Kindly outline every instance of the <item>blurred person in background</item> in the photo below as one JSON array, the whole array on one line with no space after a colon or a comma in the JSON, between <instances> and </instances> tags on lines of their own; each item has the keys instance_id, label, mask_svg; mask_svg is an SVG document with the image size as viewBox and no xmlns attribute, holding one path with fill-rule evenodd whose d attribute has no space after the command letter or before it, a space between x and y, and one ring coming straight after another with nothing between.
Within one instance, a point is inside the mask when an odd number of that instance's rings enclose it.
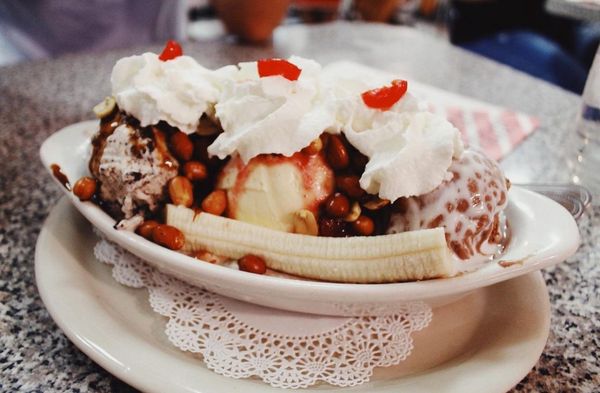
<instances>
[{"instance_id":1,"label":"blurred person in background","mask_svg":"<svg viewBox=\"0 0 600 393\"><path fill-rule=\"evenodd\" d=\"M600 25L585 23L576 20L550 15L544 9L545 0L450 0L449 31L451 41L457 45L518 69L579 94L582 92L588 71L600 39Z\"/></svg>"},{"instance_id":2,"label":"blurred person in background","mask_svg":"<svg viewBox=\"0 0 600 393\"><path fill-rule=\"evenodd\" d=\"M78 51L98 51L135 45L163 42L168 39L183 39L185 35L185 25L187 17L187 0L4 0L0 0L0 53L4 53L4 64L23 60L45 58Z\"/></svg>"},{"instance_id":3,"label":"blurred person in background","mask_svg":"<svg viewBox=\"0 0 600 393\"><path fill-rule=\"evenodd\" d=\"M583 24L575 20L550 15L544 11L544 0L264 0L0 0L0 65L23 60L57 56L64 53L83 51L98 51L144 44L161 43L169 39L185 40L189 8L200 5L206 8L215 9L229 31L246 43L268 43L273 30L287 14L288 2L304 22L328 21L337 17L340 9L349 9L351 19L387 22L392 21L398 7L420 10L421 15L439 19L440 10L445 10L451 42L464 48L503 63L574 92L580 94L600 38L600 24ZM305 18L314 14L316 8L322 18Z\"/></svg>"}]
</instances>

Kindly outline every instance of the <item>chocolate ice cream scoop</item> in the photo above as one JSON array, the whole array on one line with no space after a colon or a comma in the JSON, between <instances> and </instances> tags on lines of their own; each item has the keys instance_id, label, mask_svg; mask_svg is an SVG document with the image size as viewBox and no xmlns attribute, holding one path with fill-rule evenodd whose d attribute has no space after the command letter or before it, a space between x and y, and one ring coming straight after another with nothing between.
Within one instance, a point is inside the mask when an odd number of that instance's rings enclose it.
<instances>
[{"instance_id":1,"label":"chocolate ice cream scoop","mask_svg":"<svg viewBox=\"0 0 600 393\"><path fill-rule=\"evenodd\" d=\"M164 133L155 127L141 128L123 121L111 125L103 124L98 134L94 137L92 157L89 164L89 168L94 177L100 182L99 196L103 205L115 219L128 219L139 213L143 215L149 212L154 212L167 196L167 184L170 179L177 175L179 163L168 151Z\"/></svg>"}]
</instances>

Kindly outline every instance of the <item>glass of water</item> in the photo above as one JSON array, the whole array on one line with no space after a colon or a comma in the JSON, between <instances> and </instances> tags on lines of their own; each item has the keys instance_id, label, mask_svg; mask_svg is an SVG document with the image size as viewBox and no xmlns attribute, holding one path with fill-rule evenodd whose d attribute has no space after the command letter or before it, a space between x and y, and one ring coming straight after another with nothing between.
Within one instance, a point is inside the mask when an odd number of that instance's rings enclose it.
<instances>
[{"instance_id":1,"label":"glass of water","mask_svg":"<svg viewBox=\"0 0 600 393\"><path fill-rule=\"evenodd\" d=\"M568 159L568 163L573 182L586 187L591 191L594 199L598 202L600 199L600 46L597 51L591 68L588 75L582 98L582 106L576 120L574 148Z\"/></svg>"}]
</instances>

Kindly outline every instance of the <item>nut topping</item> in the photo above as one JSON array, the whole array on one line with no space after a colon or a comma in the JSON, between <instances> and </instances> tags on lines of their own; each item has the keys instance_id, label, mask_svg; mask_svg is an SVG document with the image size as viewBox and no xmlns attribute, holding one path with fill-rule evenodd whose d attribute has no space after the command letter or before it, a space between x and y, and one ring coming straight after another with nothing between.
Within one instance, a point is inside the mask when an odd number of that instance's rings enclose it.
<instances>
[{"instance_id":1,"label":"nut topping","mask_svg":"<svg viewBox=\"0 0 600 393\"><path fill-rule=\"evenodd\" d=\"M350 160L348 152L341 139L339 135L330 135L328 139L327 152L327 160L333 169L337 170L345 168L349 165Z\"/></svg>"},{"instance_id":2,"label":"nut topping","mask_svg":"<svg viewBox=\"0 0 600 393\"><path fill-rule=\"evenodd\" d=\"M266 273L266 264L264 260L260 257L253 255L246 255L238 260L238 266L240 270L252 273L258 274L262 274Z\"/></svg>"},{"instance_id":3,"label":"nut topping","mask_svg":"<svg viewBox=\"0 0 600 393\"><path fill-rule=\"evenodd\" d=\"M317 137L316 139L311 142L308 146L303 149L303 152L309 155L313 155L317 154L321 151L323 147L323 143L320 137Z\"/></svg>"},{"instance_id":4,"label":"nut topping","mask_svg":"<svg viewBox=\"0 0 600 393\"><path fill-rule=\"evenodd\" d=\"M185 242L185 236L181 231L174 227L169 225L163 224L159 224L153 229L152 234L152 240L156 243L172 250L179 250L184 246Z\"/></svg>"},{"instance_id":5,"label":"nut topping","mask_svg":"<svg viewBox=\"0 0 600 393\"><path fill-rule=\"evenodd\" d=\"M359 217L361 213L361 208L358 202L354 201L356 202L353 202L349 213L344 217L344 221L348 222L352 222L356 221Z\"/></svg>"},{"instance_id":6,"label":"nut topping","mask_svg":"<svg viewBox=\"0 0 600 393\"><path fill-rule=\"evenodd\" d=\"M314 215L311 211L306 209L302 209L294 213L293 218L293 229L294 233L309 235L315 236L318 235L318 226L317 221Z\"/></svg>"},{"instance_id":7,"label":"nut topping","mask_svg":"<svg viewBox=\"0 0 600 393\"><path fill-rule=\"evenodd\" d=\"M369 210L378 210L386 206L390 203L390 200L384 199L382 199L377 197L375 198L370 200L364 203L363 206L364 207Z\"/></svg>"},{"instance_id":8,"label":"nut topping","mask_svg":"<svg viewBox=\"0 0 600 393\"><path fill-rule=\"evenodd\" d=\"M325 209L328 215L332 217L342 218L346 216L350 209L349 199L340 193L334 193L325 203Z\"/></svg>"},{"instance_id":9,"label":"nut topping","mask_svg":"<svg viewBox=\"0 0 600 393\"><path fill-rule=\"evenodd\" d=\"M152 234L154 230L159 224L160 223L154 220L147 220L137 227L136 231L139 235L149 240L152 240Z\"/></svg>"},{"instance_id":10,"label":"nut topping","mask_svg":"<svg viewBox=\"0 0 600 393\"><path fill-rule=\"evenodd\" d=\"M180 131L176 131L170 138L169 141L171 150L176 157L184 161L190 160L193 154L194 148L194 144L190 139L188 135Z\"/></svg>"},{"instance_id":11,"label":"nut topping","mask_svg":"<svg viewBox=\"0 0 600 393\"><path fill-rule=\"evenodd\" d=\"M183 171L185 176L191 181L198 181L205 180L208 176L208 172L206 166L202 163L198 161L189 161L184 164Z\"/></svg>"},{"instance_id":12,"label":"nut topping","mask_svg":"<svg viewBox=\"0 0 600 393\"><path fill-rule=\"evenodd\" d=\"M339 190L343 192L351 198L359 198L363 196L365 192L360 186L359 180L359 176L355 175L342 175L337 177L336 178L336 186Z\"/></svg>"},{"instance_id":13,"label":"nut topping","mask_svg":"<svg viewBox=\"0 0 600 393\"><path fill-rule=\"evenodd\" d=\"M172 203L176 205L182 205L188 208L192 206L194 198L193 197L193 186L189 179L183 176L176 176L169 181L168 186L168 190L170 198Z\"/></svg>"},{"instance_id":14,"label":"nut topping","mask_svg":"<svg viewBox=\"0 0 600 393\"><path fill-rule=\"evenodd\" d=\"M207 262L213 264L218 264L227 261L227 258L214 254L206 250L202 249L193 253L193 257L202 261Z\"/></svg>"},{"instance_id":15,"label":"nut topping","mask_svg":"<svg viewBox=\"0 0 600 393\"><path fill-rule=\"evenodd\" d=\"M356 233L365 236L372 235L375 229L375 225L372 219L364 215L359 217L356 221L353 222L352 226Z\"/></svg>"},{"instance_id":16,"label":"nut topping","mask_svg":"<svg viewBox=\"0 0 600 393\"><path fill-rule=\"evenodd\" d=\"M116 107L116 103L115 99L111 96L112 97L106 97L104 100L93 107L93 111L97 117L97 118L101 119L111 114L115 108Z\"/></svg>"},{"instance_id":17,"label":"nut topping","mask_svg":"<svg viewBox=\"0 0 600 393\"><path fill-rule=\"evenodd\" d=\"M95 193L97 188L97 184L96 180L90 177L84 176L75 183L73 187L73 193L82 201L86 201L91 199Z\"/></svg>"},{"instance_id":18,"label":"nut topping","mask_svg":"<svg viewBox=\"0 0 600 393\"><path fill-rule=\"evenodd\" d=\"M225 190L217 189L209 194L202 202L201 206L203 210L208 213L220 216L224 213L227 207L227 196Z\"/></svg>"}]
</instances>

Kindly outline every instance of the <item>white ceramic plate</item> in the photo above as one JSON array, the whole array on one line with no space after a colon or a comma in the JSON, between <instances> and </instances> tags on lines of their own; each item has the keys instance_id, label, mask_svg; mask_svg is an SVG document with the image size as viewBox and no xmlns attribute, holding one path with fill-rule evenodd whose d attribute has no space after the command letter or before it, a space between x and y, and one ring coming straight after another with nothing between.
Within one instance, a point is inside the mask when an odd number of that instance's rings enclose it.
<instances>
[{"instance_id":1,"label":"white ceramic plate","mask_svg":"<svg viewBox=\"0 0 600 393\"><path fill-rule=\"evenodd\" d=\"M214 292L241 300L272 307L294 311L333 315L379 314L392 313L400 302L420 300L429 302L434 307L454 301L469 291L522 275L561 262L575 252L580 242L578 229L573 217L561 206L548 198L514 186L509 193L509 203L506 212L512 231L512 239L500 261L508 262L509 267L502 267L496 260L473 272L448 279L440 279L417 282L382 284L345 284L288 279L279 277L261 276L200 262L195 259L161 247L133 233L113 229L115 221L92 202L81 202L69 192L66 192L74 206L92 223L111 240L165 272L195 285L202 286ZM50 136L39 149L42 160L47 169L55 162L72 182L88 173L87 164L90 153L90 139L97 126L97 122L91 121L71 125Z\"/></svg>"},{"instance_id":2,"label":"white ceramic plate","mask_svg":"<svg viewBox=\"0 0 600 393\"><path fill-rule=\"evenodd\" d=\"M256 379L234 380L209 371L201 360L178 350L168 342L164 332L166 319L153 312L149 306L147 290L127 288L115 282L111 275L111 268L95 260L92 249L97 239L91 227L64 198L52 211L40 233L36 247L35 270L39 292L48 310L61 329L84 353L117 377L141 390L151 392L280 392ZM453 304L434 310L432 323L425 329L414 334L414 350L407 360L395 367L376 369L370 383L352 388L353 392L391 393L460 392L505 392L521 380L536 363L545 345L549 330L549 302L546 288L540 273L535 272L498 284L477 289ZM341 390L328 385L321 385L303 391Z\"/></svg>"}]
</instances>

